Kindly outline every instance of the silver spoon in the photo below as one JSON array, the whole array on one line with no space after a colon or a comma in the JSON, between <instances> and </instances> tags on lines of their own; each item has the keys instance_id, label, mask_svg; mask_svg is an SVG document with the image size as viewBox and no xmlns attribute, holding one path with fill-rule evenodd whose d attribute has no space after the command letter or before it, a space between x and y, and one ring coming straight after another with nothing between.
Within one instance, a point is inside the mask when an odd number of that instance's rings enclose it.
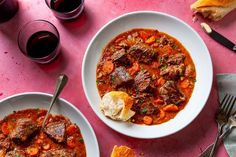
<instances>
[{"instance_id":1,"label":"silver spoon","mask_svg":"<svg viewBox=\"0 0 236 157\"><path fill-rule=\"evenodd\" d=\"M51 99L50 105L47 112L43 122L42 125L42 129L41 127L42 131L45 126L46 121L48 117L52 107L55 102L63 89L65 86L68 80L68 78L65 74L61 74L58 78L55 90L53 96L52 101Z\"/></svg>"}]
</instances>

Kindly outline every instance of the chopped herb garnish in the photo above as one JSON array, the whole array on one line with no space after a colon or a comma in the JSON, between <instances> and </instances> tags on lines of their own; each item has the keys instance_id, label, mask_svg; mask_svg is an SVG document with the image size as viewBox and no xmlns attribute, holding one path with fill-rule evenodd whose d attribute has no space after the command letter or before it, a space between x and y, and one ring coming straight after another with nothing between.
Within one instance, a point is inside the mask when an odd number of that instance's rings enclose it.
<instances>
[{"instance_id":1,"label":"chopped herb garnish","mask_svg":"<svg viewBox=\"0 0 236 157\"><path fill-rule=\"evenodd\" d=\"M161 66L160 67L161 70L164 70L169 66L165 64Z\"/></svg>"},{"instance_id":2,"label":"chopped herb garnish","mask_svg":"<svg viewBox=\"0 0 236 157\"><path fill-rule=\"evenodd\" d=\"M16 119L12 119L12 122L16 122Z\"/></svg>"},{"instance_id":3,"label":"chopped herb garnish","mask_svg":"<svg viewBox=\"0 0 236 157\"><path fill-rule=\"evenodd\" d=\"M139 102L142 103L144 102L144 99L140 99Z\"/></svg>"},{"instance_id":4,"label":"chopped herb garnish","mask_svg":"<svg viewBox=\"0 0 236 157\"><path fill-rule=\"evenodd\" d=\"M178 49L178 46L175 42L172 47L172 48L177 49Z\"/></svg>"},{"instance_id":5,"label":"chopped herb garnish","mask_svg":"<svg viewBox=\"0 0 236 157\"><path fill-rule=\"evenodd\" d=\"M160 41L160 39L157 39L156 42L159 43Z\"/></svg>"},{"instance_id":6,"label":"chopped herb garnish","mask_svg":"<svg viewBox=\"0 0 236 157\"><path fill-rule=\"evenodd\" d=\"M110 78L111 82L114 82L115 80L115 76L113 75L112 74Z\"/></svg>"},{"instance_id":7,"label":"chopped herb garnish","mask_svg":"<svg viewBox=\"0 0 236 157\"><path fill-rule=\"evenodd\" d=\"M186 75L184 73L180 73L179 76L182 77Z\"/></svg>"},{"instance_id":8,"label":"chopped herb garnish","mask_svg":"<svg viewBox=\"0 0 236 157\"><path fill-rule=\"evenodd\" d=\"M147 112L147 108L143 108L141 111L141 114L145 114Z\"/></svg>"},{"instance_id":9,"label":"chopped herb garnish","mask_svg":"<svg viewBox=\"0 0 236 157\"><path fill-rule=\"evenodd\" d=\"M190 76L188 78L194 82L198 81L194 78L195 77Z\"/></svg>"},{"instance_id":10,"label":"chopped herb garnish","mask_svg":"<svg viewBox=\"0 0 236 157\"><path fill-rule=\"evenodd\" d=\"M83 138L80 138L79 140L82 144L84 142Z\"/></svg>"}]
</instances>

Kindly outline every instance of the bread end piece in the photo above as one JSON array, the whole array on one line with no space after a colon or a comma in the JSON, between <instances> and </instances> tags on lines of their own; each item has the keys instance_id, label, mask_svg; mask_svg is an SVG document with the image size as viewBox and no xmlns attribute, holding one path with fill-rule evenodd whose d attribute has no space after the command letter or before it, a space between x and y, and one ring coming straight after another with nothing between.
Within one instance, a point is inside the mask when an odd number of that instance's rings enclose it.
<instances>
[{"instance_id":1,"label":"bread end piece","mask_svg":"<svg viewBox=\"0 0 236 157\"><path fill-rule=\"evenodd\" d=\"M193 3L190 7L194 12L195 13L199 13L203 15L203 17L208 18L214 21L218 21L221 19L230 12L236 8L236 0L197 0L197 1Z\"/></svg>"}]
</instances>

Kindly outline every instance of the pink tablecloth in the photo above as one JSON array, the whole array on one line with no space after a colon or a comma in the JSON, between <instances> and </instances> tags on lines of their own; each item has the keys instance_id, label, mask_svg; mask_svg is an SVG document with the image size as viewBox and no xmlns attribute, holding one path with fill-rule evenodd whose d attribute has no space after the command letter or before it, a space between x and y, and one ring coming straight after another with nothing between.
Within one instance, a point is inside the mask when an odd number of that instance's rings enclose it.
<instances>
[{"instance_id":1,"label":"pink tablecloth","mask_svg":"<svg viewBox=\"0 0 236 157\"><path fill-rule=\"evenodd\" d=\"M217 129L214 117L217 107L217 91L215 78L215 74L220 73L236 73L236 54L230 51L218 44L207 36L201 29L199 25L201 18L195 23L192 22L192 14L189 7L193 0L144 0L140 1L136 0L85 0L85 10L77 21L69 23L62 23L58 21L47 7L43 0L19 0L20 5L20 9L16 16L6 23L0 25L0 99L18 93L32 91L37 91L51 93L53 92L56 76L60 73L66 73L70 79L69 83L62 94L62 97L66 99L72 103L83 112L93 127L97 136L100 147L101 157L108 157L114 145L127 145L135 149L138 156L145 157L188 157L197 156L206 146L212 142L215 137ZM194 28L201 36L209 49L213 61L214 73L214 82L210 97L205 107L198 117L187 127L181 131L173 135L159 139L149 140L143 140L126 137L112 130L100 121L89 105L85 97L82 86L81 77L81 67L82 61L87 45L95 33L106 23L112 19L122 14L138 10L150 10L163 12L180 18ZM45 65L40 65L32 62L22 55L19 50L16 42L17 34L21 25L33 19L45 19L51 21L58 29L60 33L63 52L61 56L51 64ZM221 22L210 23L210 25L236 43L236 11L229 13ZM223 157L228 155L222 145L218 152L218 156Z\"/></svg>"}]
</instances>

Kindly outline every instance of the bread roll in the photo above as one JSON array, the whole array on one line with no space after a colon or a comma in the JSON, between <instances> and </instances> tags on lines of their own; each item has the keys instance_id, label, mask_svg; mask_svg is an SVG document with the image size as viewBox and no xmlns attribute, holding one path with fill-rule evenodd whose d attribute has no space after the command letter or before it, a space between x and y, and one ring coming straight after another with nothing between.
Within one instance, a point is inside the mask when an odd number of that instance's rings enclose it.
<instances>
[{"instance_id":1,"label":"bread roll","mask_svg":"<svg viewBox=\"0 0 236 157\"><path fill-rule=\"evenodd\" d=\"M221 19L227 14L231 11L236 8L236 0L197 0L196 2L191 5L191 9L196 13L200 13L201 14L205 17L210 19L214 21L217 21Z\"/></svg>"},{"instance_id":2,"label":"bread roll","mask_svg":"<svg viewBox=\"0 0 236 157\"><path fill-rule=\"evenodd\" d=\"M135 112L131 110L131 108L133 104L133 99L127 93L120 91L111 91L113 92L106 93L103 97L100 104L100 108L104 115L110 117L111 119L118 120L126 121L132 117L135 113Z\"/></svg>"},{"instance_id":3,"label":"bread roll","mask_svg":"<svg viewBox=\"0 0 236 157\"><path fill-rule=\"evenodd\" d=\"M135 157L135 155L134 150L133 150L126 146L121 146L119 147L115 145L113 148L113 150L111 156L112 157Z\"/></svg>"}]
</instances>

